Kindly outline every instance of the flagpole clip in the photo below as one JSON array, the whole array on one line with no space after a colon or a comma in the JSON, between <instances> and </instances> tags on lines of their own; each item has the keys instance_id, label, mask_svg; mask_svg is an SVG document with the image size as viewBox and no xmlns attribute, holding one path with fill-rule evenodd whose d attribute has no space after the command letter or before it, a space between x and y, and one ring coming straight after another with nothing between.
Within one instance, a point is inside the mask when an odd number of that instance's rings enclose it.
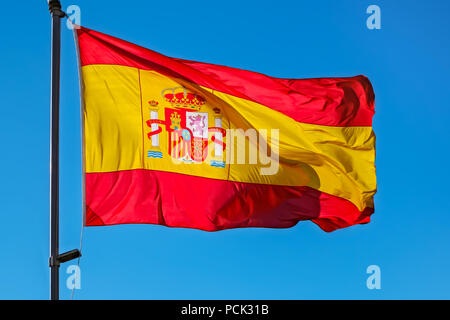
<instances>
[{"instance_id":1,"label":"flagpole clip","mask_svg":"<svg viewBox=\"0 0 450 320\"><path fill-rule=\"evenodd\" d=\"M59 267L61 263L67 262L74 259L78 258L82 256L80 251L77 249L75 249L70 251L57 255L59 256L53 256L49 258L49 266L52 267Z\"/></svg>"},{"instance_id":2,"label":"flagpole clip","mask_svg":"<svg viewBox=\"0 0 450 320\"><path fill-rule=\"evenodd\" d=\"M52 16L57 16L61 18L65 17L68 15L62 10L61 9L61 4L59 0L47 0L49 10Z\"/></svg>"}]
</instances>

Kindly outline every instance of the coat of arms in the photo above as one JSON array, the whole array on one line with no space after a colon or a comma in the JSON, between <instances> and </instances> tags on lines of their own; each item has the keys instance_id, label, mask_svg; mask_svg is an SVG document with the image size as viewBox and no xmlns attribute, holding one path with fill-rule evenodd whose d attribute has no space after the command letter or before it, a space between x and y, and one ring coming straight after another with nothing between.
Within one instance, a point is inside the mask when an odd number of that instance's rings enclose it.
<instances>
[{"instance_id":1,"label":"coat of arms","mask_svg":"<svg viewBox=\"0 0 450 320\"><path fill-rule=\"evenodd\" d=\"M216 121L215 126L209 127L208 122L210 116L207 111L202 111L202 107L206 102L205 98L197 94L188 91L183 87L170 88L165 89L160 93L164 99L171 107L164 107L164 120L158 118L158 102L153 100L149 101L150 109L155 108L155 111L151 111L151 119L146 122L152 131L148 133L148 138L153 140L156 135L162 132L163 125L168 134L168 154L175 159L188 163L190 162L201 163L205 161L208 155L208 145L212 142L219 145L223 152L225 149L224 139L226 132ZM149 151L148 156L162 158L161 152ZM216 139L214 134L210 142L209 135L212 132L220 135L221 139ZM213 108L214 113L220 113L220 108ZM160 143L152 140L152 143ZM216 160L214 166L218 166Z\"/></svg>"}]
</instances>

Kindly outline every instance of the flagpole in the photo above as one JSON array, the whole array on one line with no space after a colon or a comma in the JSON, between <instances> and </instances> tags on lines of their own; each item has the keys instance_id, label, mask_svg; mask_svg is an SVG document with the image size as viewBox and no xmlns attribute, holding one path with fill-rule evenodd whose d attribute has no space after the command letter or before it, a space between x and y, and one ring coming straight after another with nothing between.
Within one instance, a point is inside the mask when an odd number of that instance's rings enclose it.
<instances>
[{"instance_id":1,"label":"flagpole","mask_svg":"<svg viewBox=\"0 0 450 320\"><path fill-rule=\"evenodd\" d=\"M61 5L59 0L49 0L48 3L50 13L52 18L51 49L51 104L51 130L50 134L51 138L50 157L50 220L50 294L51 300L59 300L59 264L57 258L59 254L59 117L60 63L60 48L61 26L61 18L65 15L61 10Z\"/></svg>"},{"instance_id":2,"label":"flagpole","mask_svg":"<svg viewBox=\"0 0 450 320\"><path fill-rule=\"evenodd\" d=\"M78 248L59 255L59 109L60 87L60 59L61 19L67 15L61 9L60 1L56 0L47 0L50 13L52 18L51 67L51 126L50 135L51 139L50 152L50 256L49 260L50 272L50 296L51 300L59 300L59 270L60 264L82 256Z\"/></svg>"}]
</instances>

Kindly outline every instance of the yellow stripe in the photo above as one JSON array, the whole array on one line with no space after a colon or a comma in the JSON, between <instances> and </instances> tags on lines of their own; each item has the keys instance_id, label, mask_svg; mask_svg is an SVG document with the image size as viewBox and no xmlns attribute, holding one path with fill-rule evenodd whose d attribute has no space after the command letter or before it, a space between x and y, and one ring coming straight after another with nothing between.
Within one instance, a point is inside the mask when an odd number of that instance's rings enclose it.
<instances>
[{"instance_id":1,"label":"yellow stripe","mask_svg":"<svg viewBox=\"0 0 450 320\"><path fill-rule=\"evenodd\" d=\"M178 79L172 79L153 71L141 70L132 67L103 65L91 65L82 67L84 86L85 114L86 172L107 172L123 170L142 169L159 170L232 181L280 185L308 186L324 192L350 200L361 210L367 207L373 207L372 197L376 190L376 182L374 162L375 152L375 137L371 127L334 127L300 123L285 115L257 103L206 88ZM163 89L183 86L190 92L194 92L205 98L206 102L199 112L208 113L208 127L215 127L215 118L221 118L223 129L267 129L270 143L270 129L279 129L279 143L271 144L272 149L279 148L279 169L276 175L260 175L261 169L269 165L258 164L228 164L223 168L211 165L211 161L226 161L226 152L221 158L213 153L214 144L208 146L209 153L205 162L198 164L189 164L173 160L168 149L169 136L164 125L159 136L159 146L154 146L146 134L153 130L145 123L151 118L151 111L157 112L159 119L165 120L164 108L174 108L161 94ZM259 144L249 142L246 151L247 163L252 152L257 152ZM187 144L180 144L176 152L186 152ZM153 156L161 153L163 158L146 156L149 150ZM149 106L150 99L159 103L156 107ZM220 114L215 113L214 108L220 109ZM214 133L208 134L210 142ZM185 186L190 189L196 186Z\"/></svg>"}]
</instances>

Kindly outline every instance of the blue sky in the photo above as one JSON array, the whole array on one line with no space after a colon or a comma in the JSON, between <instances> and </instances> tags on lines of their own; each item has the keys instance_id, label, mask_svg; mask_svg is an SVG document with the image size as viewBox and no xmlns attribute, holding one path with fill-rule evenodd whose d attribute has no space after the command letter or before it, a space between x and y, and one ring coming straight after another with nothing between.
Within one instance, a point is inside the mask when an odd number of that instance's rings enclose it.
<instances>
[{"instance_id":1,"label":"blue sky","mask_svg":"<svg viewBox=\"0 0 450 320\"><path fill-rule=\"evenodd\" d=\"M242 68L278 77L295 78L365 75L371 80L376 96L375 132L377 136L377 173L379 190L375 198L376 211L370 224L326 233L310 222L303 222L290 229L238 229L213 233L148 225L131 225L85 228L81 269L81 289L75 292L75 299L383 299L450 298L449 287L450 253L449 148L450 38L449 1L359 1L197 1L136 1L131 6L122 1L73 1L62 1L64 9L71 4L80 5L82 25L138 44L170 56ZM49 104L50 82L50 19L45 0L22 3L23 8L13 8L13 2L4 3L1 12L0 70L1 114L0 135L2 139L0 197L1 201L0 246L0 299L47 299L49 295L48 247L49 231ZM61 120L61 251L78 248L81 228L81 163L79 93L77 67L72 33L64 27L62 33ZM381 267L381 290L368 290L366 286L366 267L375 264ZM366 29L366 9L372 3L381 7L381 30ZM66 285L68 263L61 268L61 299L71 298Z\"/></svg>"}]
</instances>

